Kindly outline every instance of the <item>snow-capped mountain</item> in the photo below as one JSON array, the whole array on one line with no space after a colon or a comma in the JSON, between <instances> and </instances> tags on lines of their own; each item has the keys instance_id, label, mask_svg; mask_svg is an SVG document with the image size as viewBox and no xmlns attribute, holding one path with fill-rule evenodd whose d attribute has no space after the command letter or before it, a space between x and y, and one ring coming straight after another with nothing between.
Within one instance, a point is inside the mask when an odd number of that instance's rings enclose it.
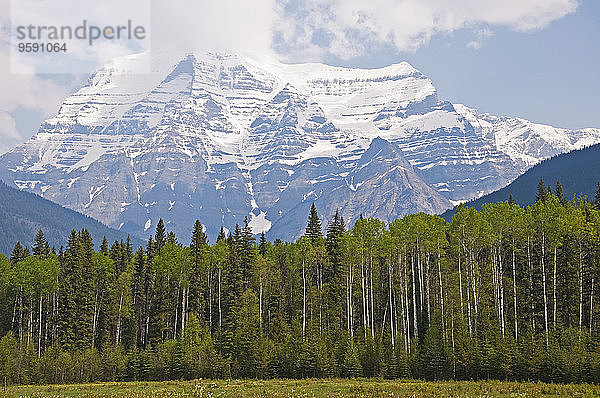
<instances>
[{"instance_id":1,"label":"snow-capped mountain","mask_svg":"<svg viewBox=\"0 0 600 398\"><path fill-rule=\"evenodd\" d=\"M267 231L276 237L293 238L302 233L310 205L314 202L325 220L339 209L347 222L351 223L362 214L388 220L416 211L440 213L459 201L467 200L503 187L534 164L552 155L600 142L600 129L574 131L549 127L514 118L498 118L439 99L431 80L406 63L370 70L333 67L320 64L289 65L226 54L206 53L175 59L169 56L152 57L152 74L136 73L150 55L142 54L118 59L97 71L78 92L66 99L56 116L45 121L32 139L0 157L0 179L86 214L114 227L144 237L162 216L182 239L186 238L196 217L204 223L211 238L221 226L230 227L247 219L255 232Z\"/></svg>"}]
</instances>

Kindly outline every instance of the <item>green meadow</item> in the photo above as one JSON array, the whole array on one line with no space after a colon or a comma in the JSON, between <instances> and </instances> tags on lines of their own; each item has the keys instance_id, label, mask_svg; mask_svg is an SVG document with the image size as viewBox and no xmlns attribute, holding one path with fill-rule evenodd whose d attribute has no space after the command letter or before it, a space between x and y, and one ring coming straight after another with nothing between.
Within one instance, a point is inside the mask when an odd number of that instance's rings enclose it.
<instances>
[{"instance_id":1,"label":"green meadow","mask_svg":"<svg viewBox=\"0 0 600 398\"><path fill-rule=\"evenodd\" d=\"M11 386L2 390L2 396L9 397L198 397L422 397L592 397L600 396L600 386L585 384L559 384L488 381L477 382L461 381L447 381L429 382L414 380L348 379L306 379L304 380L226 380L212 381L206 380L155 382L128 382L52 385Z\"/></svg>"}]
</instances>

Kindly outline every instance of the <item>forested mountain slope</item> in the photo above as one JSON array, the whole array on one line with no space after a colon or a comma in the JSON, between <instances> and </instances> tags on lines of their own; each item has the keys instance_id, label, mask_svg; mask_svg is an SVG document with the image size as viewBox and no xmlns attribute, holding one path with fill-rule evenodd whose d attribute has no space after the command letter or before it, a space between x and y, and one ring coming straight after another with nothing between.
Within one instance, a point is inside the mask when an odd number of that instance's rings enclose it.
<instances>
[{"instance_id":1,"label":"forested mountain slope","mask_svg":"<svg viewBox=\"0 0 600 398\"><path fill-rule=\"evenodd\" d=\"M516 204L523 206L530 205L535 202L537 189L540 179L544 180L545 184L551 186L552 190L556 190L556 182L560 181L564 191L564 197L569 201L575 196L583 195L593 200L597 187L597 183L600 179L600 143L589 147L556 156L543 161L530 169L507 186L503 188L467 203L466 206L480 209L484 203L494 203L508 200L511 194ZM455 214L455 208L446 212L441 216L448 220Z\"/></svg>"},{"instance_id":2,"label":"forested mountain slope","mask_svg":"<svg viewBox=\"0 0 600 398\"><path fill-rule=\"evenodd\" d=\"M127 238L127 234L111 229L91 218L42 198L34 194L9 187L0 180L0 253L9 254L18 240L24 245L30 246L38 229L43 230L51 246L55 246L57 250L60 246L64 244L72 229L87 229L98 244L105 235L110 242ZM135 244L141 244L140 240L134 239Z\"/></svg>"}]
</instances>

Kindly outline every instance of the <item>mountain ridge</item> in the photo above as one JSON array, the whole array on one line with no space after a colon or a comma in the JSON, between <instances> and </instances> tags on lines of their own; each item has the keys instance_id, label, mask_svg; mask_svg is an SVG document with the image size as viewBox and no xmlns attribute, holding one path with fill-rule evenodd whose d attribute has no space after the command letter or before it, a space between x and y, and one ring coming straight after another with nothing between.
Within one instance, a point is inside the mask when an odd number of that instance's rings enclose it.
<instances>
[{"instance_id":1,"label":"mountain ridge","mask_svg":"<svg viewBox=\"0 0 600 398\"><path fill-rule=\"evenodd\" d=\"M537 189L539 181L543 179L545 184L550 186L553 192L556 188L557 180L561 182L565 199L571 200L580 196L593 200L597 188L597 184L600 180L600 143L588 147L555 156L544 160L531 168L507 186L484 196L464 204L468 207L474 207L479 210L485 203L495 203L508 200L512 194L515 203L524 207L533 204L536 199ZM456 208L443 212L442 217L449 221L455 213Z\"/></svg>"},{"instance_id":2,"label":"mountain ridge","mask_svg":"<svg viewBox=\"0 0 600 398\"><path fill-rule=\"evenodd\" d=\"M16 242L20 241L23 245L31 246L38 229L42 230L51 247L55 246L57 250L65 243L72 229L80 230L84 228L89 231L98 246L105 235L110 244L116 240L123 240L127 239L127 234L109 228L97 221L87 216L61 206L30 192L20 191L10 187L0 180L0 218L4 221L0 233L0 253L9 256ZM142 240L132 237L132 243L135 247L145 244Z\"/></svg>"},{"instance_id":3,"label":"mountain ridge","mask_svg":"<svg viewBox=\"0 0 600 398\"><path fill-rule=\"evenodd\" d=\"M36 137L0 157L0 179L96 218L111 226L143 238L161 217L172 222L167 226L179 234L186 232L189 218L198 218L206 225L209 236L214 239L220 227L241 224L247 218L255 233L267 231L290 240L302 232L294 209L303 209L315 202L325 222L337 211L350 223L362 214L388 220L416 210L439 213L457 203L500 189L541 159L600 140L600 129L569 130L478 114L474 109L440 100L430 79L405 62L378 69L354 69L315 64L285 64L255 60L237 55L202 53L167 60L153 57L153 73L142 78L135 73L138 64L151 57L146 53L118 59L93 74L86 85L65 101L58 114L43 123ZM348 181L376 137L391 144L411 167L410 176L388 172L389 164L382 162L371 163L370 180ZM353 191L358 184L386 194L393 190L402 193L402 199Z\"/></svg>"}]
</instances>

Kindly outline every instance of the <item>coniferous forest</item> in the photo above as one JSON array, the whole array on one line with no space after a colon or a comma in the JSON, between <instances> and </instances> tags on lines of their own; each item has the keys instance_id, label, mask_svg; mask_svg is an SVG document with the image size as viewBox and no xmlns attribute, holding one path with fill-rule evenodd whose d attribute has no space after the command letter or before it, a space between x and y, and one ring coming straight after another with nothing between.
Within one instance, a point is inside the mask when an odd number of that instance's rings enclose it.
<instances>
[{"instance_id":1,"label":"coniferous forest","mask_svg":"<svg viewBox=\"0 0 600 398\"><path fill-rule=\"evenodd\" d=\"M73 231L63 248L50 248L40 230L31 249L16 243L10 258L0 255L0 375L5 383L62 383L104 380L146 380L220 378L382 377L387 378L539 380L561 382L599 382L600 374L600 184L594 201L565 199L559 182L553 190L540 181L536 203L525 209L509 201L484 206L481 211L461 206L449 224L441 218L423 213L408 215L387 225L378 219L361 218L349 227L337 213L328 226L322 226L315 206L311 209L303 236L293 243L255 238L247 222L228 231L223 228L215 242L208 242L200 220L190 227L190 237L175 237L160 220L145 248L134 249L129 241L102 242L96 252L88 230Z\"/></svg>"}]
</instances>

